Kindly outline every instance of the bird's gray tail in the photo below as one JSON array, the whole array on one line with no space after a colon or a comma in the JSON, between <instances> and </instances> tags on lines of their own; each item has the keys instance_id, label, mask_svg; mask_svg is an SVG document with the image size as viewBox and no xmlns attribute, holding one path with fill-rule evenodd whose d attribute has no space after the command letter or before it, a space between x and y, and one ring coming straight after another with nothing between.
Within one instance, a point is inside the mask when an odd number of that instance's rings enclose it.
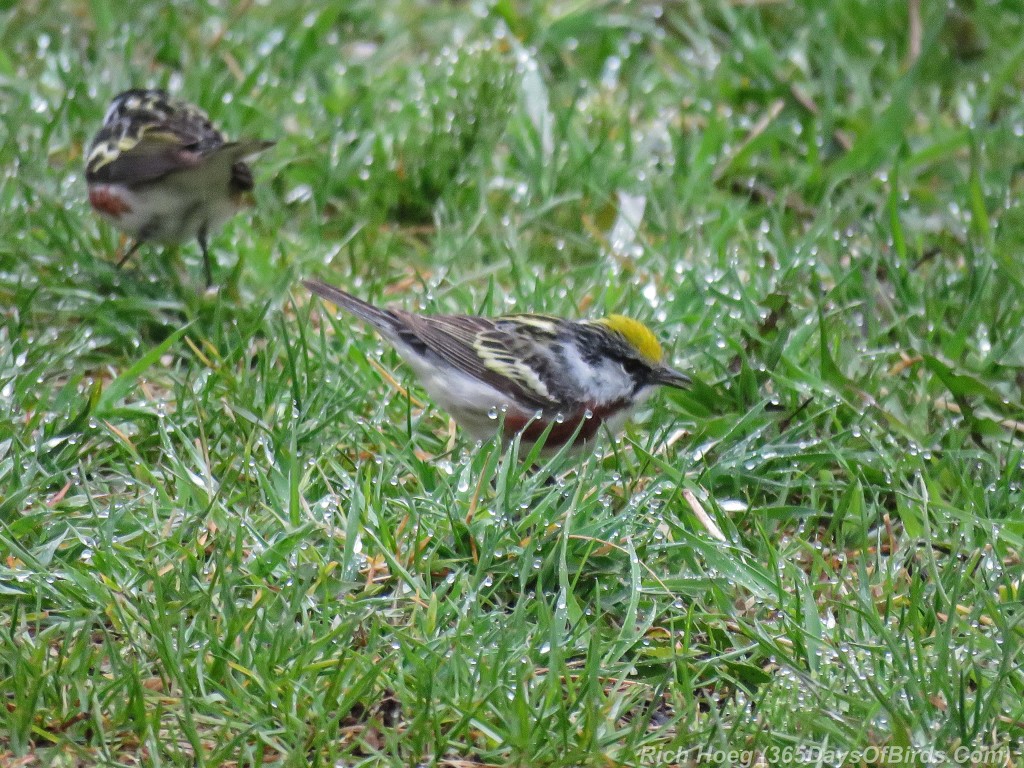
<instances>
[{"instance_id":1,"label":"bird's gray tail","mask_svg":"<svg viewBox=\"0 0 1024 768\"><path fill-rule=\"evenodd\" d=\"M204 158L204 162L200 171L201 176L209 173L211 168L217 168L224 169L229 175L229 183L231 191L237 193L247 192L254 188L253 173L245 161L274 145L273 141L250 139L244 139L239 141L227 142L211 150ZM193 179L187 183L193 183Z\"/></svg>"},{"instance_id":2,"label":"bird's gray tail","mask_svg":"<svg viewBox=\"0 0 1024 768\"><path fill-rule=\"evenodd\" d=\"M272 147L277 142L273 141L254 139L242 139L242 140L227 142L214 149L210 154L230 165L240 161L249 159Z\"/></svg>"},{"instance_id":3,"label":"bird's gray tail","mask_svg":"<svg viewBox=\"0 0 1024 768\"><path fill-rule=\"evenodd\" d=\"M307 279L303 281L303 285L309 290L320 297L345 309L381 330L388 331L394 331L402 325L397 315L388 309L377 307L354 296L340 289L318 280Z\"/></svg>"}]
</instances>

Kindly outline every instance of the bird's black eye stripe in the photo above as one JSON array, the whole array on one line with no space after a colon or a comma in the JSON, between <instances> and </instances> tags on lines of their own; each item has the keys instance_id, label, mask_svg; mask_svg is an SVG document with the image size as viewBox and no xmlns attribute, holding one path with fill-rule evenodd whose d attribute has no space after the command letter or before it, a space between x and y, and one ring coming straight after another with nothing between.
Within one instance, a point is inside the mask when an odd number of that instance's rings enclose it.
<instances>
[{"instance_id":1,"label":"bird's black eye stripe","mask_svg":"<svg viewBox=\"0 0 1024 768\"><path fill-rule=\"evenodd\" d=\"M621 366L624 372L633 379L638 389L649 382L651 366L639 357L623 342L610 346L595 332L591 342L580 345L580 352L585 362L598 367L610 359Z\"/></svg>"},{"instance_id":2,"label":"bird's black eye stripe","mask_svg":"<svg viewBox=\"0 0 1024 768\"><path fill-rule=\"evenodd\" d=\"M620 364L625 372L640 386L647 383L651 371L651 367L635 356L622 355L615 358Z\"/></svg>"},{"instance_id":3,"label":"bird's black eye stripe","mask_svg":"<svg viewBox=\"0 0 1024 768\"><path fill-rule=\"evenodd\" d=\"M642 361L635 357L629 356L619 357L619 360L625 370L636 378L649 370L649 366L645 365Z\"/></svg>"}]
</instances>

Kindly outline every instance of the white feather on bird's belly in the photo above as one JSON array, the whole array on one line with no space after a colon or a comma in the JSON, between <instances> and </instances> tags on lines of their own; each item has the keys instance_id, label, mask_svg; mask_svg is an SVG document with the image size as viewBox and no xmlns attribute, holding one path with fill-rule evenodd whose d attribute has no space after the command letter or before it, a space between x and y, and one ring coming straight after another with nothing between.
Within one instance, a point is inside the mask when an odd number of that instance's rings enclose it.
<instances>
[{"instance_id":1,"label":"white feather on bird's belly","mask_svg":"<svg viewBox=\"0 0 1024 768\"><path fill-rule=\"evenodd\" d=\"M155 183L131 187L121 184L95 184L90 186L90 193L110 194L121 200L127 208L117 216L100 208L96 211L121 230L134 237L165 244L173 244L195 239L204 226L211 235L228 219L238 211L238 205L230 193L230 168L219 162L188 170L178 171Z\"/></svg>"},{"instance_id":2,"label":"white feather on bird's belly","mask_svg":"<svg viewBox=\"0 0 1024 768\"><path fill-rule=\"evenodd\" d=\"M196 238L204 225L211 234L238 210L238 206L226 193L218 197L202 194L183 195L159 186L150 187L140 190L133 190L121 185L94 185L94 189L116 196L125 204L126 210L116 216L102 209L96 209L100 215L122 231L136 238L143 237L147 241L169 244L179 243Z\"/></svg>"},{"instance_id":3,"label":"white feather on bird's belly","mask_svg":"<svg viewBox=\"0 0 1024 768\"><path fill-rule=\"evenodd\" d=\"M401 356L414 370L421 384L438 406L454 417L461 427L476 440L487 440L494 436L500 424L499 415L512 409L523 418L531 418L533 414L527 413L508 396L487 383L451 367L442 370L424 360L422 356L392 335L388 338Z\"/></svg>"}]
</instances>

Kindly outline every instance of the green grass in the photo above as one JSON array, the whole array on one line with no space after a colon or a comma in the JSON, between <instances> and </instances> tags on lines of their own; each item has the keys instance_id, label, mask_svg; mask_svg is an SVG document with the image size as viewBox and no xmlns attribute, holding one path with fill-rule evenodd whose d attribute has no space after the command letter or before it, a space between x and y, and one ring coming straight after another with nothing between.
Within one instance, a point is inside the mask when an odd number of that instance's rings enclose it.
<instances>
[{"instance_id":1,"label":"green grass","mask_svg":"<svg viewBox=\"0 0 1024 768\"><path fill-rule=\"evenodd\" d=\"M1024 99L1024 27L1015 2L922 3L921 58L912 61L906 2L862 0L740 3L390 2L224 4L134 3L130 19L114 2L0 3L0 763L14 765L670 765L681 750L747 750L776 764L802 762L783 750L1009 746L1013 762L1024 752L1021 577L1024 546ZM296 283L318 275L368 298L431 311L629 313L653 324L696 386L688 393L665 392L621 440L581 459L558 457L536 472L511 452L455 434L391 350L349 316L332 317ZM204 293L198 248L142 248L131 269L112 269L122 241L87 209L81 156L112 95L131 85L166 85L204 106L227 132L279 140L256 164L256 205L214 238L216 292ZM978 750L961 762L1005 765Z\"/></svg>"}]
</instances>

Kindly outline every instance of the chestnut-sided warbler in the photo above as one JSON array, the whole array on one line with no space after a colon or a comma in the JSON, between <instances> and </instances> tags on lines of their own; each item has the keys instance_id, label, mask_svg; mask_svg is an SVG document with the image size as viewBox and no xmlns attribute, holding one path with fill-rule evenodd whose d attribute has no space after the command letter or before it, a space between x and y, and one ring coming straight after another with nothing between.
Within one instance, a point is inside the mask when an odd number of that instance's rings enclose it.
<instances>
[{"instance_id":1,"label":"chestnut-sided warbler","mask_svg":"<svg viewBox=\"0 0 1024 768\"><path fill-rule=\"evenodd\" d=\"M203 254L207 288L213 283L207 238L240 208L243 194L254 188L252 172L244 160L271 146L274 142L251 139L228 142L203 111L192 104L171 98L164 90L131 89L116 96L110 104L101 128L91 143L85 162L90 205L103 217L136 241L116 266L121 267L143 242L177 244L196 238Z\"/></svg>"},{"instance_id":2,"label":"chestnut-sided warbler","mask_svg":"<svg viewBox=\"0 0 1024 768\"><path fill-rule=\"evenodd\" d=\"M421 315L394 308L379 308L318 280L305 280L304 285L319 297L342 307L375 327L413 369L426 390L475 440L487 439L495 434L500 424L506 439L518 434L529 444L545 436L544 451L555 450L570 441L584 442L592 439L603 425L614 434L635 408L645 401L659 384L684 389L691 383L688 376L663 364L661 345L650 329L638 321L618 314L595 320L574 321L546 315L524 314L490 318L458 315Z\"/></svg>"}]
</instances>

